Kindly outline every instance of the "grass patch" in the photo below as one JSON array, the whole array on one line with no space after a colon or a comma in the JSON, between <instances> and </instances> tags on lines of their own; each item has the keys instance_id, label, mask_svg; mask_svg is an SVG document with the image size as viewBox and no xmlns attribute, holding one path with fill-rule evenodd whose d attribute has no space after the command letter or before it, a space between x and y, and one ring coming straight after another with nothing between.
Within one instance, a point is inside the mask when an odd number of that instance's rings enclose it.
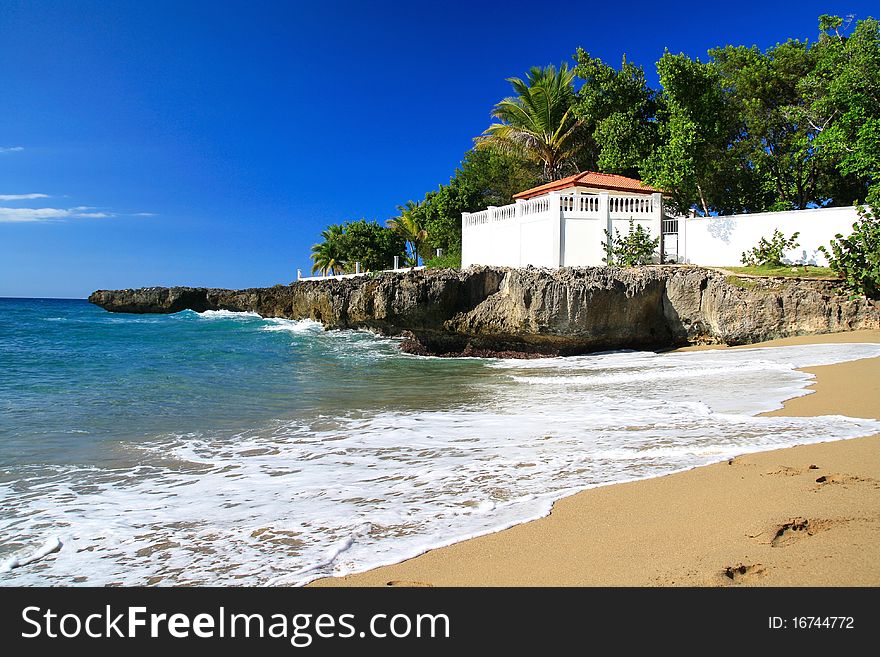
<instances>
[{"instance_id":1,"label":"grass patch","mask_svg":"<svg viewBox=\"0 0 880 657\"><path fill-rule=\"evenodd\" d=\"M724 267L724 269L741 274L756 276L790 277L803 278L840 278L831 268L824 267L797 265L784 265L779 267L759 266Z\"/></svg>"},{"instance_id":2,"label":"grass patch","mask_svg":"<svg viewBox=\"0 0 880 657\"><path fill-rule=\"evenodd\" d=\"M443 256L436 256L426 261L425 266L429 269L461 269L461 254L456 252L444 254Z\"/></svg>"},{"instance_id":3,"label":"grass patch","mask_svg":"<svg viewBox=\"0 0 880 657\"><path fill-rule=\"evenodd\" d=\"M749 279L743 278L736 276L728 276L724 279L727 283L745 290L751 290L757 287L758 283L753 279Z\"/></svg>"}]
</instances>

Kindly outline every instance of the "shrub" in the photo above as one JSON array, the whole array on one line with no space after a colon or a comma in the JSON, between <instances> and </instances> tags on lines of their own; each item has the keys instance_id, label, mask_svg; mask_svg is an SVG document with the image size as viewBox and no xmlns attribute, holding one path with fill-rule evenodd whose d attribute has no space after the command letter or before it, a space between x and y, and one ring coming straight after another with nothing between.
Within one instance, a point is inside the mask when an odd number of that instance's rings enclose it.
<instances>
[{"instance_id":1,"label":"shrub","mask_svg":"<svg viewBox=\"0 0 880 657\"><path fill-rule=\"evenodd\" d=\"M457 269L461 268L461 252L451 252L431 258L425 262L425 266L430 269L447 269L445 268Z\"/></svg>"},{"instance_id":2,"label":"shrub","mask_svg":"<svg viewBox=\"0 0 880 657\"><path fill-rule=\"evenodd\" d=\"M630 218L627 234L622 236L619 230L615 229L613 240L608 230L604 231L607 241L601 243L607 254L603 261L610 266L630 267L640 265L650 264L653 260L654 254L659 245L660 238L651 238L649 229L644 228L641 224L637 224Z\"/></svg>"},{"instance_id":3,"label":"shrub","mask_svg":"<svg viewBox=\"0 0 880 657\"><path fill-rule=\"evenodd\" d=\"M830 268L844 278L843 287L854 296L861 295L871 298L880 298L880 219L876 208L867 209L858 206L859 219L852 225L853 231L847 238L838 233L830 244L830 251L823 246L818 247L828 259Z\"/></svg>"},{"instance_id":4,"label":"shrub","mask_svg":"<svg viewBox=\"0 0 880 657\"><path fill-rule=\"evenodd\" d=\"M792 233L791 238L787 238L778 229L774 229L773 235L769 241L762 236L757 246L749 251L743 252L741 260L745 266L755 266L778 267L783 265L784 252L799 247L797 240L799 232Z\"/></svg>"}]
</instances>

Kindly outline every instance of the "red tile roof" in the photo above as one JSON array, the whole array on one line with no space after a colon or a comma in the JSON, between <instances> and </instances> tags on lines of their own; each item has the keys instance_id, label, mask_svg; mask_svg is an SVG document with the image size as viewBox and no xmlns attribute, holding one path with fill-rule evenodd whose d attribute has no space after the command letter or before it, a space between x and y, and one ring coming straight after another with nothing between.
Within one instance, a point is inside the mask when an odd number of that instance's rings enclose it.
<instances>
[{"instance_id":1,"label":"red tile roof","mask_svg":"<svg viewBox=\"0 0 880 657\"><path fill-rule=\"evenodd\" d=\"M639 180L618 175L586 171L527 190L514 195L513 199L527 199L554 191L574 187L590 187L610 190L650 194L662 191L644 184Z\"/></svg>"}]
</instances>

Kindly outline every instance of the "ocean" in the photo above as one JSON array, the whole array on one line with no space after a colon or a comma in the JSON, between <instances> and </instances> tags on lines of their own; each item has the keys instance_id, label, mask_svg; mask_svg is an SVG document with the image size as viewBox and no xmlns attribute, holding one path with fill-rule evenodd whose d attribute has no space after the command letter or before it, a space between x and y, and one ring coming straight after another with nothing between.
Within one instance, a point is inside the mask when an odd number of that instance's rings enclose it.
<instances>
[{"instance_id":1,"label":"ocean","mask_svg":"<svg viewBox=\"0 0 880 657\"><path fill-rule=\"evenodd\" d=\"M325 331L316 322L267 319L248 313L186 311L171 315L113 315L81 300L0 299L0 585L293 585L406 559L429 549L546 515L553 501L580 489L671 473L758 450L880 433L877 421L834 416L811 418L757 417L804 393L813 378L795 369L880 355L880 345L851 344L675 353L615 352L560 359L514 360L424 358L402 354L394 340L356 331Z\"/></svg>"}]
</instances>

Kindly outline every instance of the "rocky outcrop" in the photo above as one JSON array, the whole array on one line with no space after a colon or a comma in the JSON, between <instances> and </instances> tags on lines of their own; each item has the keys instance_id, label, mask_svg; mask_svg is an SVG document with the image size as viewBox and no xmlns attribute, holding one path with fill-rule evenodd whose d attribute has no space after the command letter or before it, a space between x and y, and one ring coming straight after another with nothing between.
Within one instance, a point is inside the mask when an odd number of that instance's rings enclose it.
<instances>
[{"instance_id":1,"label":"rocky outcrop","mask_svg":"<svg viewBox=\"0 0 880 657\"><path fill-rule=\"evenodd\" d=\"M340 280L303 281L284 286L238 290L185 287L95 291L88 300L112 312L173 313L184 309L254 311L265 317L320 320L327 328L370 329L386 335L408 335L403 347L416 353L451 355L487 355L574 354L606 349L629 348L661 349L693 343L745 344L780 337L880 327L880 307L864 299L851 300L837 293L834 281L778 278L741 278L702 268L671 266L628 269L607 268L535 269L471 268L465 271L433 270L381 274Z\"/></svg>"}]
</instances>

